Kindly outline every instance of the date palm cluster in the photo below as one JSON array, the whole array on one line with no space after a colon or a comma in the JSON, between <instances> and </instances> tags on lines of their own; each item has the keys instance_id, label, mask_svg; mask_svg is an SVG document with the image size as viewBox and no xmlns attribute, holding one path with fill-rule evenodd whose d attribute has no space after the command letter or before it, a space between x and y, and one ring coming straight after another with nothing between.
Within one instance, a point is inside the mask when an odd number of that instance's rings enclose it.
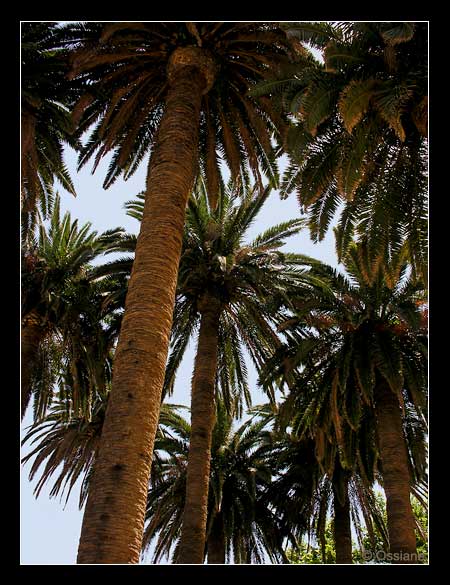
<instances>
[{"instance_id":1,"label":"date palm cluster","mask_svg":"<svg viewBox=\"0 0 450 585\"><path fill-rule=\"evenodd\" d=\"M33 418L23 441L29 448L22 461L29 464L36 497L51 480L50 496L68 497L77 491L84 512L77 562L81 564L125 564L166 559L175 564L288 563L308 558L304 541L317 543L324 564L331 533L334 563L349 564L355 561L355 537L363 558L380 547L398 563L418 563L417 544L426 531L413 506L427 510L428 333L427 328L427 23L421 22L23 22L22 27L21 183L22 255L21 415ZM63 214L57 184L75 196L74 181L64 163L64 148L78 151L78 170L93 160L93 173L104 157L108 163L103 189L147 164L146 184L123 207L140 224L138 237L117 226L101 234ZM300 231L321 242L333 223L338 265L333 267L291 248ZM278 205L295 190L299 203L299 215L249 237L263 207ZM196 346L190 386L190 408L169 402L176 384L190 385L179 376L181 363L192 346ZM255 406L251 368L268 402Z\"/></svg>"}]
</instances>

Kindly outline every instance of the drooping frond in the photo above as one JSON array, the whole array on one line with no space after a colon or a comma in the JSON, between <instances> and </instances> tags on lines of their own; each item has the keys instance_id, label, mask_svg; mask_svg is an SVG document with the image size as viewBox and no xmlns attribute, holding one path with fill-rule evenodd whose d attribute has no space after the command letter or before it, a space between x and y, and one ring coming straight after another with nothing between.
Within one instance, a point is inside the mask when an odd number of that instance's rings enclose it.
<instances>
[{"instance_id":1,"label":"drooping frond","mask_svg":"<svg viewBox=\"0 0 450 585\"><path fill-rule=\"evenodd\" d=\"M222 160L229 167L233 181L246 183L249 167L257 178L261 168L271 181L277 182L277 173L272 139L279 139L287 128L287 117L272 108L270 101L258 98L249 92L259 81L263 82L281 66L304 59L304 51L294 39L290 39L278 23L113 23L96 22L68 24L61 28L60 41L68 50L72 68L69 77L85 88L74 108L78 135L89 129L91 133L81 151L78 165L83 165L95 155L94 169L108 153L113 155L104 184L106 189L121 175L128 179L155 143L168 91L167 66L174 51L181 47L193 45L206 52L217 64L217 71L211 87L203 96L200 115L199 168L207 180L211 206L215 208L218 187L222 184L219 171Z\"/></svg>"},{"instance_id":2,"label":"drooping frond","mask_svg":"<svg viewBox=\"0 0 450 585\"><path fill-rule=\"evenodd\" d=\"M353 238L368 238L372 265L400 262L400 254L407 253L415 273L423 279L427 271L426 214L427 201L425 139L427 135L425 107L427 103L427 25L422 23L294 23L288 26L304 44L311 38L323 52L325 65L293 66L272 81L273 87L261 85L260 92L267 91L295 121L283 144L289 155L289 163L282 180L282 192L285 197L296 190L302 212L309 212L312 239L321 240L335 213L340 214L336 235L338 258L342 258ZM343 208L336 204L336 188L344 204Z\"/></svg>"}]
</instances>

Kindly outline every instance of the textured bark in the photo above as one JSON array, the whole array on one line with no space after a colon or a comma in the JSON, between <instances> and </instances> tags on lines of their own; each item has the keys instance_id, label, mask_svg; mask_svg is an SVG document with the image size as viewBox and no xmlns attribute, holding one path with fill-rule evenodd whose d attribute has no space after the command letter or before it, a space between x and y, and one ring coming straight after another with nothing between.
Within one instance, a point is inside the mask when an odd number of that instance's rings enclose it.
<instances>
[{"instance_id":1,"label":"textured bark","mask_svg":"<svg viewBox=\"0 0 450 585\"><path fill-rule=\"evenodd\" d=\"M214 396L217 365L218 332L220 308L218 301L210 297L204 299L192 385L191 408L191 431L186 484L186 496L179 550L176 562L182 564L202 564L204 559L206 532L212 434L215 421L215 407Z\"/></svg>"},{"instance_id":2,"label":"textured bark","mask_svg":"<svg viewBox=\"0 0 450 585\"><path fill-rule=\"evenodd\" d=\"M21 416L23 420L31 397L31 383L34 367L35 369L40 344L45 335L45 330L42 326L38 315L30 314L23 320L21 332Z\"/></svg>"},{"instance_id":3,"label":"textured bark","mask_svg":"<svg viewBox=\"0 0 450 585\"><path fill-rule=\"evenodd\" d=\"M208 564L225 564L226 558L225 538L223 522L223 517L220 511L215 516L207 542L207 560Z\"/></svg>"},{"instance_id":4,"label":"textured bark","mask_svg":"<svg viewBox=\"0 0 450 585\"><path fill-rule=\"evenodd\" d=\"M334 539L336 555L336 564L352 564L352 548L351 529L350 504L348 494L348 479L344 479L345 485L345 500L342 504L338 499L337 491L333 485L334 503Z\"/></svg>"},{"instance_id":5,"label":"textured bark","mask_svg":"<svg viewBox=\"0 0 450 585\"><path fill-rule=\"evenodd\" d=\"M377 430L380 454L382 463L383 482L386 499L387 520L390 548L393 563L417 563L416 552L416 543L414 523L414 519L410 501L410 479L405 441L403 433L401 411L398 399L386 382L380 380L375 389L375 409L377 421Z\"/></svg>"},{"instance_id":6,"label":"textured bark","mask_svg":"<svg viewBox=\"0 0 450 585\"><path fill-rule=\"evenodd\" d=\"M29 152L32 148L34 144L35 138L35 116L28 111L26 107L23 107L21 114L21 155L22 165L24 165L27 156Z\"/></svg>"},{"instance_id":7,"label":"textured bark","mask_svg":"<svg viewBox=\"0 0 450 585\"><path fill-rule=\"evenodd\" d=\"M187 201L197 172L198 164L198 134L201 98L205 85L204 76L196 66L185 66L172 73L164 113L150 162L144 210L126 301L124 316L114 362L113 383L104 423L100 446L83 520L77 562L81 564L138 563L141 550L148 485L154 442L158 421L171 326Z\"/></svg>"},{"instance_id":8,"label":"textured bark","mask_svg":"<svg viewBox=\"0 0 450 585\"><path fill-rule=\"evenodd\" d=\"M23 107L21 114L21 204L24 211L29 212L33 210L35 206L35 197L39 188L38 169L38 162L35 142L36 138L36 119L34 114L29 111L26 107Z\"/></svg>"}]
</instances>

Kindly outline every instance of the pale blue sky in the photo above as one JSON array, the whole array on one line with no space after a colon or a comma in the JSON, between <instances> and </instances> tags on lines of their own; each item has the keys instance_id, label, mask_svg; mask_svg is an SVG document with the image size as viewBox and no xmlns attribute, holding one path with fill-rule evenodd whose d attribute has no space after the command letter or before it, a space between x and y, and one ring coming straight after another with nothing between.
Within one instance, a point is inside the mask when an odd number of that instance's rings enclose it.
<instances>
[{"instance_id":1,"label":"pale blue sky","mask_svg":"<svg viewBox=\"0 0 450 585\"><path fill-rule=\"evenodd\" d=\"M49 489L43 489L37 501L32 493L34 485L28 481L29 464L21 469L21 564L75 564L82 518L82 513L78 509L78 495L75 488L65 509L58 499L48 499ZM120 179L106 192L101 186L106 172L108 161L101 163L93 176L90 171L92 165L88 164L80 173L76 173L76 157L72 150L66 152L66 160L78 194L76 198L61 189L61 206L63 211L70 210L73 218L79 218L79 225L88 221L100 232L120 225L131 232L137 233L138 222L125 214L123 204L145 188L146 161L126 183ZM248 233L249 239L271 226L287 219L299 216L299 206L294 194L286 200L281 200L277 191L274 191ZM305 232L291 238L285 250L306 254L336 266L336 256L334 250L334 238L331 230L321 244L313 244L309 238L309 233ZM190 385L194 347L190 347L185 360L180 368L174 394L170 402L190 405ZM256 375L249 364L249 374L254 405L264 401L264 396L256 387ZM23 428L31 423L30 411L24 420ZM29 451L29 447L24 449L24 454Z\"/></svg>"}]
</instances>

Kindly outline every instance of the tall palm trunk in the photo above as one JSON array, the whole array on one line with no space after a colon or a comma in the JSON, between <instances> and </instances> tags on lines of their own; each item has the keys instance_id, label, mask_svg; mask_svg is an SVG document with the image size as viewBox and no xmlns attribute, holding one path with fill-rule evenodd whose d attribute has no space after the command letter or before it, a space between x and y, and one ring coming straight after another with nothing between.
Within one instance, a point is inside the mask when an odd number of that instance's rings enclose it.
<instances>
[{"instance_id":1,"label":"tall palm trunk","mask_svg":"<svg viewBox=\"0 0 450 585\"><path fill-rule=\"evenodd\" d=\"M215 421L215 406L214 395L217 366L218 333L220 310L220 303L207 295L203 300L201 312L202 314L192 382L191 413L191 431L187 471L185 504L179 549L176 562L182 564L202 564L204 559L208 501L212 433Z\"/></svg>"},{"instance_id":2,"label":"tall palm trunk","mask_svg":"<svg viewBox=\"0 0 450 585\"><path fill-rule=\"evenodd\" d=\"M149 168L144 210L126 301L124 316L114 362L113 382L96 463L83 520L77 563L138 563L141 550L148 485L154 442L158 421L175 296L178 268L181 251L186 205L198 169L198 140L201 97L205 87L205 78L200 68L191 63L184 62L170 72L170 83L164 112Z\"/></svg>"},{"instance_id":3,"label":"tall palm trunk","mask_svg":"<svg viewBox=\"0 0 450 585\"><path fill-rule=\"evenodd\" d=\"M225 555L226 551L225 546L225 537L222 512L218 512L214 518L210 533L207 542L207 558L208 564L225 564Z\"/></svg>"},{"instance_id":4,"label":"tall palm trunk","mask_svg":"<svg viewBox=\"0 0 450 585\"><path fill-rule=\"evenodd\" d=\"M40 345L45 335L45 329L42 325L38 315L33 312L24 318L21 331L21 419L25 415L31 396L31 386L33 371L35 367Z\"/></svg>"},{"instance_id":5,"label":"tall palm trunk","mask_svg":"<svg viewBox=\"0 0 450 585\"><path fill-rule=\"evenodd\" d=\"M393 556L392 563L417 563L416 552L416 544L414 519L410 501L410 478L405 441L403 433L401 412L398 399L386 382L380 380L375 389L375 410L377 422L377 430L380 454L382 463L383 483L386 499L387 520L390 548L390 552Z\"/></svg>"},{"instance_id":6,"label":"tall palm trunk","mask_svg":"<svg viewBox=\"0 0 450 585\"><path fill-rule=\"evenodd\" d=\"M346 474L341 480L344 484L344 502L340 501L338 491L333 483L334 505L334 539L336 555L336 564L352 564L352 547L351 530L350 503L348 493L348 478Z\"/></svg>"}]
</instances>

